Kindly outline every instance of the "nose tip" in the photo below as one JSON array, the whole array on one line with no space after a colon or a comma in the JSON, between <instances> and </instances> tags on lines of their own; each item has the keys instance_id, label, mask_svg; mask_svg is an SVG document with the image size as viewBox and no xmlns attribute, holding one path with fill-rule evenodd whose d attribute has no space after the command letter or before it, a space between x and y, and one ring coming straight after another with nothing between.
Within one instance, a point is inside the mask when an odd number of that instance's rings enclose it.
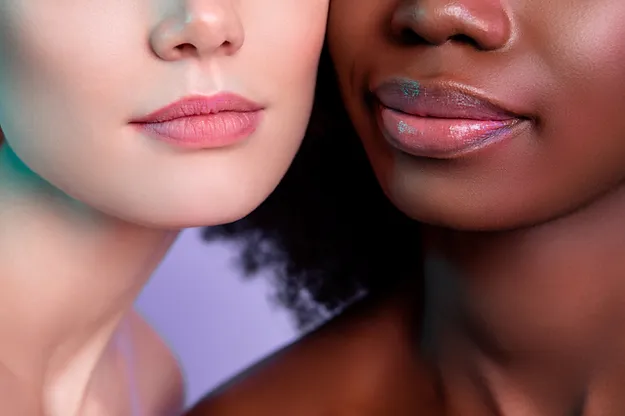
<instances>
[{"instance_id":1,"label":"nose tip","mask_svg":"<svg viewBox=\"0 0 625 416\"><path fill-rule=\"evenodd\" d=\"M150 42L153 51L162 59L170 61L192 56L201 58L218 54L225 55L233 55L242 47L245 39L244 29L239 18L236 13L231 7L213 5L213 7L205 6L194 9L188 9L183 13L162 20L151 33ZM205 5L212 2L201 2Z\"/></svg>"},{"instance_id":2,"label":"nose tip","mask_svg":"<svg viewBox=\"0 0 625 416\"><path fill-rule=\"evenodd\" d=\"M405 37L406 34L411 34L432 45L440 45L452 41L459 41L472 44L482 50L494 50L502 48L508 43L511 36L511 23L509 17L500 0L408 0L401 2L394 12L391 21L392 32L396 36Z\"/></svg>"}]
</instances>

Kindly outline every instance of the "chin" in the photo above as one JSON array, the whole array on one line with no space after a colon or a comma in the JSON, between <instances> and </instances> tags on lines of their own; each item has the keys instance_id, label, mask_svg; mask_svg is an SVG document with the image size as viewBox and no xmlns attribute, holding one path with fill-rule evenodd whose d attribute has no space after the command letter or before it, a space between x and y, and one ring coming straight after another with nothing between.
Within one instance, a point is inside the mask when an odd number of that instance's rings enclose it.
<instances>
[{"instance_id":1,"label":"chin","mask_svg":"<svg viewBox=\"0 0 625 416\"><path fill-rule=\"evenodd\" d=\"M124 174L111 178L90 178L90 183L62 183L60 189L96 213L100 213L113 219L149 228L170 230L186 228L220 225L236 221L248 215L264 202L280 181L283 173L281 169L269 172L265 168L265 175L261 175L255 170L231 169L229 164L227 169L215 163L206 163L211 169L200 169L192 164L186 169L162 169L158 176L143 176L139 178Z\"/></svg>"},{"instance_id":2,"label":"chin","mask_svg":"<svg viewBox=\"0 0 625 416\"><path fill-rule=\"evenodd\" d=\"M245 192L244 190L233 187L223 192L196 192L185 195L170 195L163 193L148 195L144 194L141 199L136 198L123 198L118 195L101 198L97 201L82 199L82 203L88 206L93 210L113 219L148 228L167 230L176 230L187 228L221 225L236 221L248 215L260 205L268 197L269 192L262 192L258 189L254 192Z\"/></svg>"},{"instance_id":3,"label":"chin","mask_svg":"<svg viewBox=\"0 0 625 416\"><path fill-rule=\"evenodd\" d=\"M565 217L583 208L593 201L595 197L581 198L573 198L569 195L549 195L539 191L531 192L527 188L525 192L502 192L505 188L493 186L483 187L445 186L440 181L428 187L427 181L403 181L398 182L385 182L382 187L387 196L396 207L410 218L428 225L461 231L476 231L505 232L537 226Z\"/></svg>"},{"instance_id":4,"label":"chin","mask_svg":"<svg viewBox=\"0 0 625 416\"><path fill-rule=\"evenodd\" d=\"M110 215L127 222L153 229L174 230L197 227L214 226L230 223L241 219L248 215L259 206L262 201L255 201L248 200L244 201L238 201L234 204L225 202L211 204L201 203L197 204L189 203L184 206L161 206L155 209L139 212L135 210L131 211L127 211L110 212Z\"/></svg>"},{"instance_id":5,"label":"chin","mask_svg":"<svg viewBox=\"0 0 625 416\"><path fill-rule=\"evenodd\" d=\"M486 208L482 209L468 208L454 204L442 204L435 206L431 204L426 205L401 203L395 202L396 207L409 217L424 224L439 228L443 228L461 231L467 231L482 232L487 231L494 232L498 231L503 232L531 226L546 220L530 216L520 217L508 211L495 210Z\"/></svg>"},{"instance_id":6,"label":"chin","mask_svg":"<svg viewBox=\"0 0 625 416\"><path fill-rule=\"evenodd\" d=\"M478 192L471 196L431 194L424 192L417 196L411 192L407 194L399 192L386 193L396 207L410 218L425 224L440 228L472 232L506 232L527 229L558 221L584 211L600 199L601 194L586 198L568 199L546 198L536 195L523 195L519 194L507 197L500 195L491 195L480 197Z\"/></svg>"}]
</instances>

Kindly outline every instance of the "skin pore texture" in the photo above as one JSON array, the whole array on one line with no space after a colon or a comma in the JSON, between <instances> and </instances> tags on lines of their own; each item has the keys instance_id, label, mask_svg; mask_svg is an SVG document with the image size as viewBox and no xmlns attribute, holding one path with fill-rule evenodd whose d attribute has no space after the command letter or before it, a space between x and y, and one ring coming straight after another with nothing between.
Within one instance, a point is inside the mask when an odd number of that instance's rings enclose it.
<instances>
[{"instance_id":1,"label":"skin pore texture","mask_svg":"<svg viewBox=\"0 0 625 416\"><path fill-rule=\"evenodd\" d=\"M625 187L625 77L625 3L615 0L332 0L327 41L345 106L384 193L409 219L424 223L421 238L423 272L389 294L373 294L328 324L254 368L206 400L202 415L291 415L317 415L604 416L625 415L625 341L622 328L625 317ZM401 247L409 241L390 240L370 244ZM399 264L417 261L403 256L385 260ZM423 277L425 282L425 305L419 300ZM384 221L388 219L371 217L361 223Z\"/></svg>"},{"instance_id":2,"label":"skin pore texture","mask_svg":"<svg viewBox=\"0 0 625 416\"><path fill-rule=\"evenodd\" d=\"M0 414L61 416L80 415L179 415L183 401L183 381L175 360L163 342L132 309L133 301L182 228L220 224L241 218L258 206L277 185L293 158L304 135L312 104L317 66L327 19L328 0L277 0L268 7L265 0L66 0L60 1L0 0L0 277ZM161 140L128 124L185 97L211 97L219 93L238 94L262 107L262 116L254 131L238 143L219 147L190 149Z\"/></svg>"}]
</instances>

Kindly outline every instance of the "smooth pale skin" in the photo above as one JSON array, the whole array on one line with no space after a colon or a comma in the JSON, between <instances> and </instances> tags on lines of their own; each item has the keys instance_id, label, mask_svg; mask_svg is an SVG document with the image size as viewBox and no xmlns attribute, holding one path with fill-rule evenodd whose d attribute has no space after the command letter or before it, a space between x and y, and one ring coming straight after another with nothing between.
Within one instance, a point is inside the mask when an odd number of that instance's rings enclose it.
<instances>
[{"instance_id":1,"label":"smooth pale skin","mask_svg":"<svg viewBox=\"0 0 625 416\"><path fill-rule=\"evenodd\" d=\"M625 259L625 2L618 0L332 0L327 37L344 101L379 181L389 199L408 216L426 224L423 241L427 265L438 262L437 268L425 267L427 306L431 341L421 350L423 306L404 289L384 300L365 304L310 336L205 401L202 415L237 416L243 415L474 416L620 416L625 414ZM389 144L376 120L376 109L365 100L367 86L395 76L419 81L455 83L526 117L523 130L511 139L458 159L430 159L413 157ZM401 244L406 242L384 241L371 244ZM415 276L416 286L421 286L422 276ZM415 259L388 259L409 262Z\"/></svg>"},{"instance_id":2,"label":"smooth pale skin","mask_svg":"<svg viewBox=\"0 0 625 416\"><path fill-rule=\"evenodd\" d=\"M0 0L0 124L3 136L0 151L0 367L0 414L65 416L74 415L164 415L180 413L184 395L181 374L169 350L132 308L135 297L183 227L213 225L239 219L257 207L278 184L299 146L310 115L318 60L327 18L328 0L262 0ZM197 151L182 150L143 135L127 125L129 121L191 94L211 95L224 91L238 93L267 107L260 127L244 143L228 148Z\"/></svg>"}]
</instances>

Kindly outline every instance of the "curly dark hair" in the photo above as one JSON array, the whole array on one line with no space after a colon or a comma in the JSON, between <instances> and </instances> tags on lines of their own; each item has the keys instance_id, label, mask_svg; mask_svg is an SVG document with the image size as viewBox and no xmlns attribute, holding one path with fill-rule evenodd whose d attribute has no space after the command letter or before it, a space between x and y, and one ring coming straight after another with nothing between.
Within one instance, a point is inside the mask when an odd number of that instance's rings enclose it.
<instances>
[{"instance_id":1,"label":"curly dark hair","mask_svg":"<svg viewBox=\"0 0 625 416\"><path fill-rule=\"evenodd\" d=\"M395 208L384 195L373 173L363 148L343 106L328 50L325 46L320 61L315 100L311 122L301 148L286 175L272 195L256 210L246 218L230 224L207 228L202 233L206 241L224 239L240 243L242 250L237 260L248 277L268 269L275 284L275 300L292 311L300 329L306 329L337 313L355 299L389 290L407 277L414 277L421 266L418 223L406 217Z\"/></svg>"}]
</instances>

